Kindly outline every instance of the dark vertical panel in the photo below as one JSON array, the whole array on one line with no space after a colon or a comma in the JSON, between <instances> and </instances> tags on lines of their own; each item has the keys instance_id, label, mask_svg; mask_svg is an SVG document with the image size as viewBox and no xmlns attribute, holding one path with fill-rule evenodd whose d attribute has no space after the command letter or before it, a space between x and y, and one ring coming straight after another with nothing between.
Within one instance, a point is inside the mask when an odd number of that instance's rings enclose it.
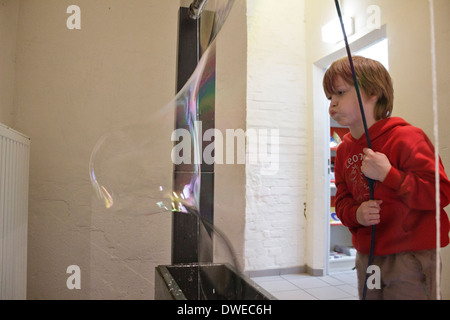
<instances>
[{"instance_id":1,"label":"dark vertical panel","mask_svg":"<svg viewBox=\"0 0 450 320\"><path fill-rule=\"evenodd\" d=\"M174 213L172 224L172 264L199 262L212 262L212 235L209 227L204 228L201 221L194 216L182 213ZM197 21L189 18L188 8L180 8L179 17L179 30L177 72L177 91L181 90L197 66L198 52L197 43ZM199 214L203 219L207 219L211 224L213 223L214 165L202 163L199 176L201 180L200 197L200 210ZM214 127L215 85L215 77L200 89L198 100L198 120L202 125L202 136L205 131ZM174 165L174 178L173 189L177 192L182 191L184 186L189 183L194 174L194 166L190 164ZM183 110L177 110L176 115L175 128L183 128L188 129L183 117ZM203 142L203 148L207 147L210 142ZM203 12L201 17L211 13ZM215 60L213 66L215 70Z\"/></svg>"},{"instance_id":2,"label":"dark vertical panel","mask_svg":"<svg viewBox=\"0 0 450 320\"><path fill-rule=\"evenodd\" d=\"M197 64L197 21L189 18L189 9L187 8L181 7L179 13L179 35L178 40L177 73L177 92L179 92L187 81L195 69Z\"/></svg>"}]
</instances>

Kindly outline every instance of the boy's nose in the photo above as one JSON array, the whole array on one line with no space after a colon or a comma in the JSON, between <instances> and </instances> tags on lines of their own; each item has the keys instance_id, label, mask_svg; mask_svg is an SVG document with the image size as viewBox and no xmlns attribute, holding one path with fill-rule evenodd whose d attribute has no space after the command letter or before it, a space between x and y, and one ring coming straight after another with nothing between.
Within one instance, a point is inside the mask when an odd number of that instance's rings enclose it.
<instances>
[{"instance_id":1,"label":"boy's nose","mask_svg":"<svg viewBox=\"0 0 450 320\"><path fill-rule=\"evenodd\" d=\"M333 107L337 105L337 99L336 99L332 97L330 101L330 107Z\"/></svg>"}]
</instances>

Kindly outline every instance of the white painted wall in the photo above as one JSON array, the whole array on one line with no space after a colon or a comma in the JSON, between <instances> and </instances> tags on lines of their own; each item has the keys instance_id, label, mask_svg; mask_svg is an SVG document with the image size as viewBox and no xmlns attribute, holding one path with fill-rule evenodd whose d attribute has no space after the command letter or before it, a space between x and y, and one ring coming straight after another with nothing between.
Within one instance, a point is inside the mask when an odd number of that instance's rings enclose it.
<instances>
[{"instance_id":1,"label":"white painted wall","mask_svg":"<svg viewBox=\"0 0 450 320\"><path fill-rule=\"evenodd\" d=\"M306 202L307 180L306 164L307 158L307 138L306 73L306 62L304 12L304 2L296 0L275 1L267 0L248 0L248 19L247 86L247 130L252 129L272 128L279 129L279 167L277 172L271 175L261 175L261 164L247 164L246 196L245 265L247 271L288 269L305 265L305 227L304 206Z\"/></svg>"},{"instance_id":2,"label":"white painted wall","mask_svg":"<svg viewBox=\"0 0 450 320\"><path fill-rule=\"evenodd\" d=\"M14 127L32 138L30 173L28 299L147 299L153 297L153 274L155 263L170 262L170 220L168 216L158 216L146 218L112 217L99 214L98 208L101 204L95 197L89 179L89 157L97 139L108 130L141 121L145 116L150 116L171 100L175 93L175 79L178 1L124 1L116 0L100 1L80 0L75 2L81 9L81 30L67 30L67 8L73 1L42 0L38 1L21 1L18 21L14 100ZM81 290L68 290L66 285L68 265L79 265L81 270ZM155 32L158 28L166 31Z\"/></svg>"},{"instance_id":3,"label":"white painted wall","mask_svg":"<svg viewBox=\"0 0 450 320\"><path fill-rule=\"evenodd\" d=\"M0 73L1 77L0 88L0 122L8 126L12 126L14 106L14 89L16 48L17 34L17 27L19 16L19 1L9 0L5 0L1 2L0 11L0 48L3 48L0 51Z\"/></svg>"}]
</instances>

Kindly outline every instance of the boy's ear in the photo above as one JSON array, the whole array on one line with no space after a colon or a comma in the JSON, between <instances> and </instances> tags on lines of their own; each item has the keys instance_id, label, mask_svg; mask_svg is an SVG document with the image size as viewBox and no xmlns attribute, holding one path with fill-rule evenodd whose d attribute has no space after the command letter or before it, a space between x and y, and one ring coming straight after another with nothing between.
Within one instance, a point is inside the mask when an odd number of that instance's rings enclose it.
<instances>
[{"instance_id":1,"label":"boy's ear","mask_svg":"<svg viewBox=\"0 0 450 320\"><path fill-rule=\"evenodd\" d=\"M374 102L377 102L379 98L377 95L372 95L368 98Z\"/></svg>"}]
</instances>

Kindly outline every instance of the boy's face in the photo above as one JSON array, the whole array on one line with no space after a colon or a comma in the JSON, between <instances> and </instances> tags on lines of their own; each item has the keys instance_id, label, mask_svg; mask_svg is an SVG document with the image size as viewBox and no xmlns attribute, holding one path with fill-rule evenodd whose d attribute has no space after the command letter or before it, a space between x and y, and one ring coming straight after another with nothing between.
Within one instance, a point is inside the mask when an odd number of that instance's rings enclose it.
<instances>
[{"instance_id":1,"label":"boy's face","mask_svg":"<svg viewBox=\"0 0 450 320\"><path fill-rule=\"evenodd\" d=\"M362 126L362 119L355 87L347 83L339 75L335 80L334 86L337 92L333 92L328 98L330 100L329 113L332 119L333 119L341 125L346 127L353 128ZM363 101L363 105L365 110L365 114L368 122L372 122L374 104L372 104L373 99L369 99L361 90L361 97Z\"/></svg>"}]
</instances>

